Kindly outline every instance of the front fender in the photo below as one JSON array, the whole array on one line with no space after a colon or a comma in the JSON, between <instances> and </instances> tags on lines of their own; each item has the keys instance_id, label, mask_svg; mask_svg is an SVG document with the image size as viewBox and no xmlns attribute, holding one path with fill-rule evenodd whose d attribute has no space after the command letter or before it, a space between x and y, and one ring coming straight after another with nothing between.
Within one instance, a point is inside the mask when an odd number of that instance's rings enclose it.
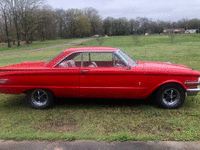
<instances>
[{"instance_id":1,"label":"front fender","mask_svg":"<svg viewBox=\"0 0 200 150\"><path fill-rule=\"evenodd\" d=\"M181 82L177 80L167 80L165 81L164 81L156 85L152 88L151 89L145 96L146 98L160 87L166 84L173 83L175 83L181 85L186 92L187 88L182 82Z\"/></svg>"}]
</instances>

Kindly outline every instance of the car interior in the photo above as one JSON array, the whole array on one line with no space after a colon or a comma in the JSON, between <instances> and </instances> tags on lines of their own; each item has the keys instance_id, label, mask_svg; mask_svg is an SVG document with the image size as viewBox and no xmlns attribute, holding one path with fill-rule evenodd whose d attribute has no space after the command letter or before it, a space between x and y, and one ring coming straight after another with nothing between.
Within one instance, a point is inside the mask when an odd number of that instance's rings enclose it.
<instances>
[{"instance_id":1,"label":"car interior","mask_svg":"<svg viewBox=\"0 0 200 150\"><path fill-rule=\"evenodd\" d=\"M88 53L84 52L86 53L74 53L69 56L61 61L57 66L58 67L125 67L126 65L115 55L113 55L113 53L103 53L86 52ZM81 64L82 61L81 61L83 58L83 63Z\"/></svg>"}]
</instances>

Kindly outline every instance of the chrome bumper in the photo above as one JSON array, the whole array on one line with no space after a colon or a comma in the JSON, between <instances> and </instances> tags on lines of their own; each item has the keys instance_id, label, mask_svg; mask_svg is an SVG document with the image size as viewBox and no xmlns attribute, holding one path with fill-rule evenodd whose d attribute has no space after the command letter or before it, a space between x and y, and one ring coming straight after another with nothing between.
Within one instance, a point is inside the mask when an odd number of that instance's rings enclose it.
<instances>
[{"instance_id":1,"label":"chrome bumper","mask_svg":"<svg viewBox=\"0 0 200 150\"><path fill-rule=\"evenodd\" d=\"M193 89L188 89L186 90L187 94L187 96L193 96L197 95L200 90L199 85L197 88Z\"/></svg>"}]
</instances>

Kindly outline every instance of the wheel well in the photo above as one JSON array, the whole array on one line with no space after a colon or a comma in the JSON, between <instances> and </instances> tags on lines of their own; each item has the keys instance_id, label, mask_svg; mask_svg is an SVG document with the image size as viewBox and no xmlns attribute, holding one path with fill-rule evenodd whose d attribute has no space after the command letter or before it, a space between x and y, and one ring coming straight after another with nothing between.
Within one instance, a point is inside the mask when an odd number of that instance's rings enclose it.
<instances>
[{"instance_id":1,"label":"wheel well","mask_svg":"<svg viewBox=\"0 0 200 150\"><path fill-rule=\"evenodd\" d=\"M26 94L31 91L38 89L41 89L46 90L52 92L54 96L55 96L53 91L49 89L41 88L33 88L35 89L30 89L23 92L25 94Z\"/></svg>"},{"instance_id":2,"label":"wheel well","mask_svg":"<svg viewBox=\"0 0 200 150\"><path fill-rule=\"evenodd\" d=\"M186 92L185 88L180 84L175 82L167 82L169 83L165 83L157 87L148 97L154 97L155 98L157 91L163 86L170 84L175 84L179 86L183 89L184 92Z\"/></svg>"},{"instance_id":3,"label":"wheel well","mask_svg":"<svg viewBox=\"0 0 200 150\"><path fill-rule=\"evenodd\" d=\"M161 87L168 84L174 84L180 86L185 93L186 91L187 90L183 87L184 86L179 83L175 82L168 82L170 83L166 83L161 85L157 88L157 90Z\"/></svg>"}]
</instances>

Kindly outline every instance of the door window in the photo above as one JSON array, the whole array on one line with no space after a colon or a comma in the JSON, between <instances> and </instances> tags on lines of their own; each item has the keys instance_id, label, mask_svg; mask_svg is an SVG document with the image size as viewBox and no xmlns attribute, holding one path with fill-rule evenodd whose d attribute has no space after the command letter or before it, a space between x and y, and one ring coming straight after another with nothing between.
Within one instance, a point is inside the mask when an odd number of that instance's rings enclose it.
<instances>
[{"instance_id":1,"label":"door window","mask_svg":"<svg viewBox=\"0 0 200 150\"><path fill-rule=\"evenodd\" d=\"M120 57L115 54L112 52L78 52L79 53L74 53L69 56L60 62L57 66L58 67L126 67L126 66Z\"/></svg>"}]
</instances>

